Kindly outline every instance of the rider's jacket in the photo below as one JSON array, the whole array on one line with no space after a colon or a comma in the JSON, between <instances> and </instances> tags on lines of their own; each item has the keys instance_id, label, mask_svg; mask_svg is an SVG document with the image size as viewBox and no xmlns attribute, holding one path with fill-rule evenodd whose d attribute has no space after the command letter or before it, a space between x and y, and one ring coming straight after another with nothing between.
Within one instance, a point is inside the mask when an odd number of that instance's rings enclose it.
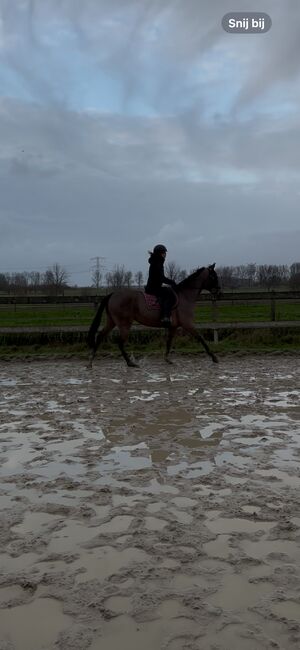
<instances>
[{"instance_id":1,"label":"rider's jacket","mask_svg":"<svg viewBox=\"0 0 300 650\"><path fill-rule=\"evenodd\" d=\"M145 292L151 294L157 294L160 290L163 283L176 287L176 283L172 280L165 277L164 272L164 261L163 257L159 254L152 253L150 256L148 261L150 265L149 269L149 273L147 285L145 287Z\"/></svg>"}]
</instances>

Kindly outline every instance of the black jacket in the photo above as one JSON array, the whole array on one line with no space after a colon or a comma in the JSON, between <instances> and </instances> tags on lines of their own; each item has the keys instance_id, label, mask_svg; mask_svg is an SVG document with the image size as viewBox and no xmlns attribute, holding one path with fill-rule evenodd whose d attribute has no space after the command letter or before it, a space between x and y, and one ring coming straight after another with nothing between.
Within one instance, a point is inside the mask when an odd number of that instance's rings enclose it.
<instances>
[{"instance_id":1,"label":"black jacket","mask_svg":"<svg viewBox=\"0 0 300 650\"><path fill-rule=\"evenodd\" d=\"M155 295L159 292L163 283L176 287L176 283L172 280L165 277L164 272L164 260L161 255L157 255L152 253L150 256L148 261L150 265L149 272L148 280L147 284L145 288L146 293Z\"/></svg>"}]
</instances>

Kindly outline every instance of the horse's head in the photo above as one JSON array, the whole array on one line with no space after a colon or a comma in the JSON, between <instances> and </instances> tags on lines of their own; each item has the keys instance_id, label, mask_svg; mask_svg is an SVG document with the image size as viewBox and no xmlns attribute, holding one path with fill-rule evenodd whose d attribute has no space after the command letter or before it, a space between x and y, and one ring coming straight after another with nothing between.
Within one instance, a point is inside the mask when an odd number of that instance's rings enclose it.
<instances>
[{"instance_id":1,"label":"horse's head","mask_svg":"<svg viewBox=\"0 0 300 650\"><path fill-rule=\"evenodd\" d=\"M215 263L209 266L208 267L208 276L205 288L213 295L214 299L220 299L222 295L221 289L219 281L217 274L215 270Z\"/></svg>"}]
</instances>

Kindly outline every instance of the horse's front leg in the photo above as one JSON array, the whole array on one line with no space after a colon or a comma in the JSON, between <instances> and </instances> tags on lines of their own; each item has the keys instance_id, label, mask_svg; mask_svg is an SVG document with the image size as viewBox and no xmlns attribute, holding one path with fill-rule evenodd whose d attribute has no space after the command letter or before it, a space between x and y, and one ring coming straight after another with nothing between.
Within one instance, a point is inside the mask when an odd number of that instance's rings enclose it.
<instances>
[{"instance_id":1,"label":"horse's front leg","mask_svg":"<svg viewBox=\"0 0 300 650\"><path fill-rule=\"evenodd\" d=\"M178 327L170 327L168 331L167 341L166 344L165 361L170 364L174 363L169 359L169 355L173 339L174 339L177 328Z\"/></svg>"},{"instance_id":2,"label":"horse's front leg","mask_svg":"<svg viewBox=\"0 0 300 650\"><path fill-rule=\"evenodd\" d=\"M122 355L126 362L128 367L139 367L137 363L136 363L130 358L125 349L125 345L128 339L130 329L130 325L128 326L123 326L119 325L119 335L117 341L118 341L118 345Z\"/></svg>"},{"instance_id":3,"label":"horse's front leg","mask_svg":"<svg viewBox=\"0 0 300 650\"><path fill-rule=\"evenodd\" d=\"M200 342L209 356L210 356L214 363L218 363L218 359L215 354L211 351L208 345L202 336L197 329L193 326L184 326L184 329L190 334L199 342Z\"/></svg>"}]
</instances>

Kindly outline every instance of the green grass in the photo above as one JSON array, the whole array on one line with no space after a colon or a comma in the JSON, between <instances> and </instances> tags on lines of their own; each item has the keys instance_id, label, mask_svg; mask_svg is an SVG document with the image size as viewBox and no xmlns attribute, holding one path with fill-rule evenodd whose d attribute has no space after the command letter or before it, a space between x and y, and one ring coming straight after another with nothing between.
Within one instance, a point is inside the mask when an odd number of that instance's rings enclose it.
<instances>
[{"instance_id":1,"label":"green grass","mask_svg":"<svg viewBox=\"0 0 300 650\"><path fill-rule=\"evenodd\" d=\"M0 326L4 327L57 326L89 326L94 318L95 312L94 306L72 307L65 306L58 307L56 304L54 308L34 306L18 306L16 310L9 308L0 308Z\"/></svg>"},{"instance_id":2,"label":"green grass","mask_svg":"<svg viewBox=\"0 0 300 650\"><path fill-rule=\"evenodd\" d=\"M89 306L58 306L56 305L52 307L46 306L17 306L16 310L12 306L0 308L0 327L37 327L41 326L45 327L50 326L89 326L94 318L95 312L93 305ZM217 318L218 322L266 321L271 319L270 304L246 305L229 305L218 305L217 310ZM300 304L276 303L276 320L300 320ZM215 319L211 305L203 305L196 306L195 317L195 322L208 322Z\"/></svg>"},{"instance_id":3,"label":"green grass","mask_svg":"<svg viewBox=\"0 0 300 650\"><path fill-rule=\"evenodd\" d=\"M271 310L270 305L266 304L250 305L217 305L217 321L222 322L262 321L266 321L271 320ZM277 302L275 315L277 320L300 320L300 304L278 303ZM201 306L196 306L195 318L197 322L207 322L215 320L213 311L211 306Z\"/></svg>"}]
</instances>

